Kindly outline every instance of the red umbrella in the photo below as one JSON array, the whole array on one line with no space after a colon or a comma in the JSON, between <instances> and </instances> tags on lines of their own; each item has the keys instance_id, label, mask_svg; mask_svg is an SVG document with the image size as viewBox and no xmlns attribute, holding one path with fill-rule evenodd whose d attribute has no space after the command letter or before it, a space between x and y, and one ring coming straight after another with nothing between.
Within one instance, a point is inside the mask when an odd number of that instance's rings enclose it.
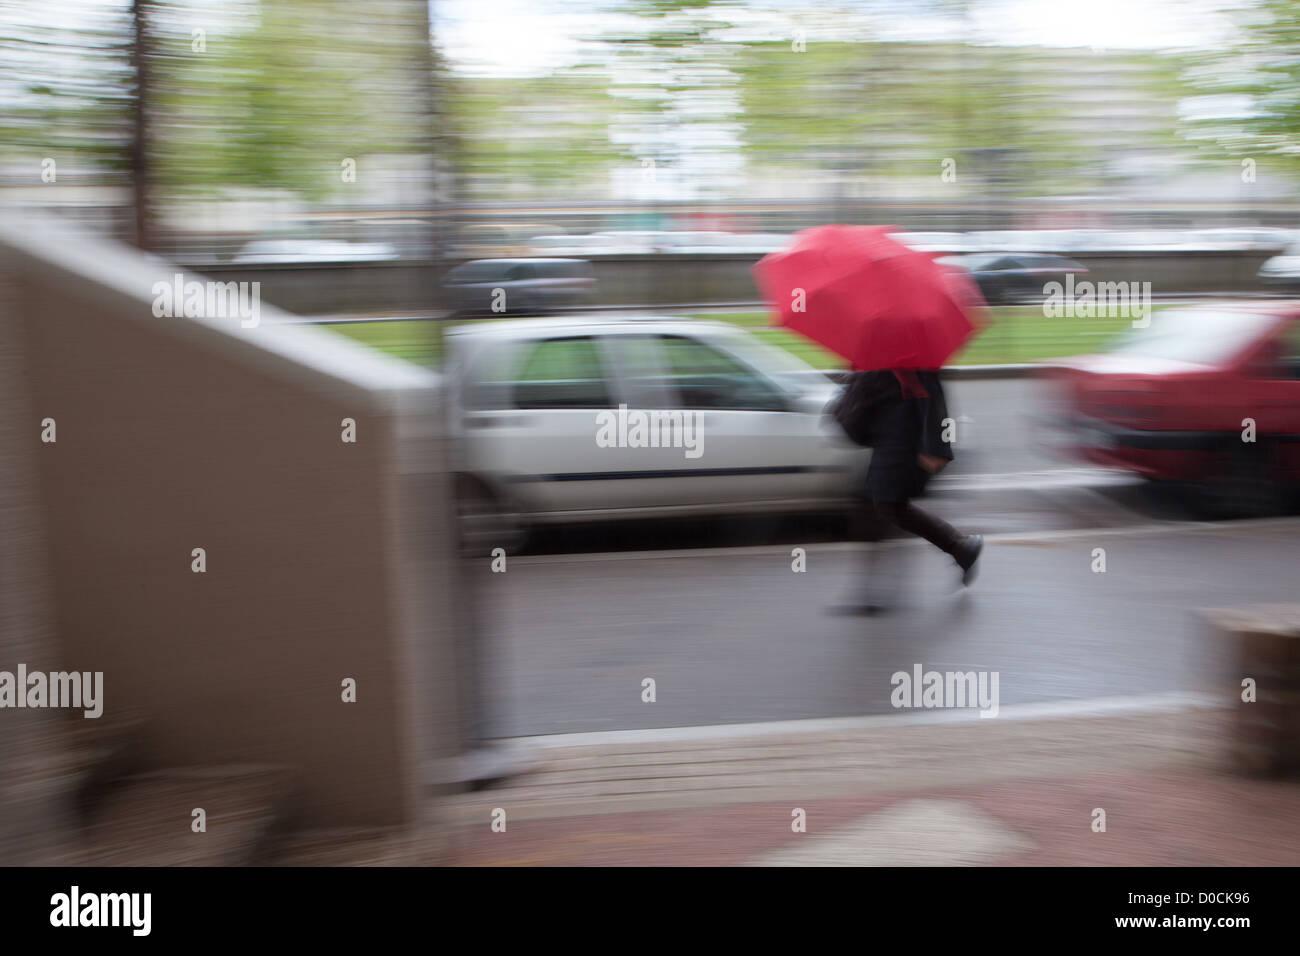
<instances>
[{"instance_id":1,"label":"red umbrella","mask_svg":"<svg viewBox=\"0 0 1300 956\"><path fill-rule=\"evenodd\" d=\"M755 267L756 279L767 303L776 311L775 323L791 328L847 359L857 369L938 369L976 331L987 324L987 305L967 273L938 264L930 254L915 251L888 236L893 227L829 225L801 231L789 249L765 256Z\"/></svg>"}]
</instances>

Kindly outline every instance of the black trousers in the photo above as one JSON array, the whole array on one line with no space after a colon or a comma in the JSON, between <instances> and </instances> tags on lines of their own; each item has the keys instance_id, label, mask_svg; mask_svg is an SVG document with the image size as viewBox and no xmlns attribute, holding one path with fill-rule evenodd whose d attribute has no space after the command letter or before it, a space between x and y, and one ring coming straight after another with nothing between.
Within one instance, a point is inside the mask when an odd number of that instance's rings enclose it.
<instances>
[{"instance_id":1,"label":"black trousers","mask_svg":"<svg viewBox=\"0 0 1300 956\"><path fill-rule=\"evenodd\" d=\"M907 500L893 502L859 499L854 516L854 536L856 540L870 542L880 541L889 536L897 529L923 538L950 555L954 555L960 544L962 536L953 526L916 506Z\"/></svg>"}]
</instances>

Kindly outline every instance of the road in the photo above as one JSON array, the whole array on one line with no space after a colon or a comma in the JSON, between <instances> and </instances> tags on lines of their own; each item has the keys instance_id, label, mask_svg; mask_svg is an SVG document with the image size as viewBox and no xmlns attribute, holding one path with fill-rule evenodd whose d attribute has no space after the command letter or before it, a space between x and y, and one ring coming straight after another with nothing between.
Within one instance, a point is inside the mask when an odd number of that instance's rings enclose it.
<instances>
[{"instance_id":1,"label":"road","mask_svg":"<svg viewBox=\"0 0 1300 956\"><path fill-rule=\"evenodd\" d=\"M793 572L791 549L785 545L643 553L511 557L505 573L492 573L485 563L473 574L484 617L485 678L493 737L891 713L891 675L919 664L928 669L999 672L1001 705L1075 699L1234 687L1241 675L1221 672L1225 651L1196 615L1200 608L1294 599L1300 519L1218 525L1182 524L993 536L988 542L979 578L971 589L960 592L950 560L917 541L889 545L912 571L903 609L882 618L842 617L827 610L850 593L860 558L849 544L808 545L806 572ZM656 702L641 701L646 677L656 683ZM1104 549L1106 571L1093 571L1098 549Z\"/></svg>"},{"instance_id":2,"label":"road","mask_svg":"<svg viewBox=\"0 0 1300 956\"><path fill-rule=\"evenodd\" d=\"M1224 651L1198 617L1198 608L1293 600L1300 560L1300 518L1209 524L1191 521L1182 506L1136 480L1057 459L1035 445L1029 419L1041 399L1041 384L1021 379L953 382L952 413L970 419L958 441L956 464L938 480L927 505L959 526L989 535L980 577L963 593L949 559L915 538L884 545L907 580L905 605L887 618L853 618L828 612L850 596L862 574L860 546L839 540L838 527L816 522L668 523L571 531L549 535L539 553L509 557L505 573L492 572L486 559L467 569L482 617L483 681L491 736L513 736L893 713L891 675L914 668L998 672L1001 705L1183 692L1235 686L1241 675L1222 674ZM806 572L791 570L796 547L806 549ZM655 680L656 702L641 701L645 678ZM1104 550L1105 571L1095 570L1099 548Z\"/></svg>"}]
</instances>

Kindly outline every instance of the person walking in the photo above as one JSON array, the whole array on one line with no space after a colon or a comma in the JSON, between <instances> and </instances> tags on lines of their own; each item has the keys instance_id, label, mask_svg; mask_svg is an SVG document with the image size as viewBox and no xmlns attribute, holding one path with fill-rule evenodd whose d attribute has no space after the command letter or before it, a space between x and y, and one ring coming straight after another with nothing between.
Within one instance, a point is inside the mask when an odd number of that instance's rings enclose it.
<instances>
[{"instance_id":1,"label":"person walking","mask_svg":"<svg viewBox=\"0 0 1300 956\"><path fill-rule=\"evenodd\" d=\"M859 596L838 609L847 613L876 614L892 609L895 586L885 585L879 542L896 530L919 536L951 556L962 573L963 586L972 583L984 542L980 534L963 534L947 522L916 506L911 500L924 494L931 478L953 459L952 444L943 438L948 414L945 395L937 370L893 370L856 371L832 412L851 439L874 448L864 482L856 491L851 532L854 539L868 543L866 575Z\"/></svg>"},{"instance_id":2,"label":"person walking","mask_svg":"<svg viewBox=\"0 0 1300 956\"><path fill-rule=\"evenodd\" d=\"M857 537L877 542L889 528L919 535L952 556L968 585L984 543L979 535L963 535L947 523L912 504L934 475L953 458L950 443L943 441L946 406L938 371L989 322L989 310L970 275L908 245L895 227L831 224L800 231L787 248L766 255L754 267L755 278L777 325L788 328L845 359L856 372L831 410L852 441L875 448L854 518ZM875 594L858 603L856 609L870 614L886 608L884 594ZM872 573L864 583L879 592L879 578Z\"/></svg>"}]
</instances>

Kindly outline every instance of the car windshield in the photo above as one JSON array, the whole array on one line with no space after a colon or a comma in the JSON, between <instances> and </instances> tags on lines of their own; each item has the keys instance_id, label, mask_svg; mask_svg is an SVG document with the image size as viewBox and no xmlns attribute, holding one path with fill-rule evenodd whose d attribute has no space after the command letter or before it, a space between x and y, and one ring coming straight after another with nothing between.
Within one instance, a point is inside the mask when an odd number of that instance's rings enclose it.
<instances>
[{"instance_id":1,"label":"car windshield","mask_svg":"<svg viewBox=\"0 0 1300 956\"><path fill-rule=\"evenodd\" d=\"M495 281L501 278L506 268L510 265L510 261L482 260L466 263L452 270L448 277L451 281L465 283Z\"/></svg>"},{"instance_id":2,"label":"car windshield","mask_svg":"<svg viewBox=\"0 0 1300 956\"><path fill-rule=\"evenodd\" d=\"M810 383L815 382L817 370L786 350L765 342L749 334L726 336L718 341L734 353L790 391L797 392L808 387Z\"/></svg>"},{"instance_id":3,"label":"car windshield","mask_svg":"<svg viewBox=\"0 0 1300 956\"><path fill-rule=\"evenodd\" d=\"M972 255L944 257L941 261L947 264L955 265L973 271L979 271L987 269L1002 260L1004 256L997 254L974 254Z\"/></svg>"},{"instance_id":4,"label":"car windshield","mask_svg":"<svg viewBox=\"0 0 1300 956\"><path fill-rule=\"evenodd\" d=\"M1165 311L1154 314L1148 327L1131 329L1117 340L1109 351L1114 354L1138 356L1209 365L1225 362L1252 342L1277 321L1277 317L1266 312L1194 309Z\"/></svg>"}]
</instances>

